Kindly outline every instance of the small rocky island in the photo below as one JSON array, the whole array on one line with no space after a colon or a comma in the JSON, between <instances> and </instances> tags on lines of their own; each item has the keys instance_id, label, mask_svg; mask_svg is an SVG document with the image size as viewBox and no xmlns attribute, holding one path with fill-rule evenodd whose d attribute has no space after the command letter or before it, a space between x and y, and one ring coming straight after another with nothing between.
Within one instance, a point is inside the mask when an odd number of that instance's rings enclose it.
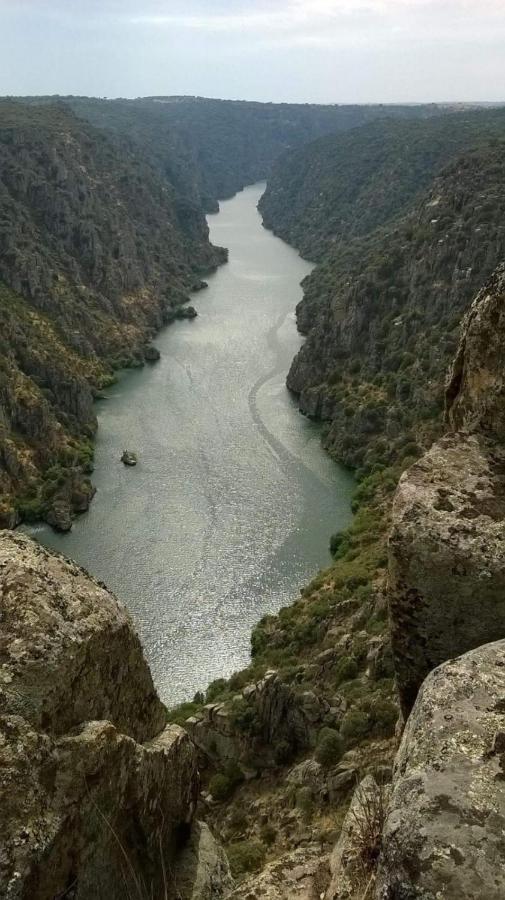
<instances>
[{"instance_id":1,"label":"small rocky island","mask_svg":"<svg viewBox=\"0 0 505 900\"><path fill-rule=\"evenodd\" d=\"M137 455L133 452L126 449L122 451L121 460L125 466L129 466L131 467L137 465L138 459Z\"/></svg>"}]
</instances>

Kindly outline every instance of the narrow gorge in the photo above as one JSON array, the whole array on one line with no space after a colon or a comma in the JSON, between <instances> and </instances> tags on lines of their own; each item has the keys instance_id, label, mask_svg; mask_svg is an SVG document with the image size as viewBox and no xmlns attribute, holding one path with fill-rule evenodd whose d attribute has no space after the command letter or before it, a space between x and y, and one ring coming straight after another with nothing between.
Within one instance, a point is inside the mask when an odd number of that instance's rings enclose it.
<instances>
[{"instance_id":1,"label":"narrow gorge","mask_svg":"<svg viewBox=\"0 0 505 900\"><path fill-rule=\"evenodd\" d=\"M187 900L497 900L504 896L505 765L503 572L505 371L504 109L312 107L169 98L111 102L69 97L0 102L0 316L0 473L2 525L23 527L0 531L0 895L8 900L120 898ZM139 456L136 467L124 468L119 457L126 446Z\"/></svg>"}]
</instances>

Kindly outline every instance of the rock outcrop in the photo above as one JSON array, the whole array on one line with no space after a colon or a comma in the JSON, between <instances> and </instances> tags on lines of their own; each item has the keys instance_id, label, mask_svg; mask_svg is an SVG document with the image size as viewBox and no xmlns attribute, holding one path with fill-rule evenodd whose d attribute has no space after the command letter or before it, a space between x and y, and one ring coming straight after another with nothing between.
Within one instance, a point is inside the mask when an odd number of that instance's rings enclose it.
<instances>
[{"instance_id":1,"label":"rock outcrop","mask_svg":"<svg viewBox=\"0 0 505 900\"><path fill-rule=\"evenodd\" d=\"M505 635L505 536L503 530L505 515L505 468L503 384L505 365L501 344L505 322L505 269L501 267L475 300L463 325L461 342L448 387L447 403L449 424L458 431L449 432L402 476L395 497L389 551L391 635L398 683L403 711L408 715L422 682L431 669L450 658Z\"/></svg>"},{"instance_id":2,"label":"rock outcrop","mask_svg":"<svg viewBox=\"0 0 505 900\"><path fill-rule=\"evenodd\" d=\"M383 818L390 787L377 783L373 776L367 775L356 788L343 823L339 839L330 857L331 882L325 895L325 900L349 900L367 895L374 880L374 869L381 846L381 833L384 822Z\"/></svg>"},{"instance_id":3,"label":"rock outcrop","mask_svg":"<svg viewBox=\"0 0 505 900\"><path fill-rule=\"evenodd\" d=\"M211 758L222 762L241 761L250 766L260 760L261 768L279 765L280 752L287 758L314 745L318 732L323 725L335 725L336 710L331 710L329 703L310 691L296 692L291 685L285 683L276 671L270 670L260 681L248 685L229 702L218 702L205 705L201 714L188 718L186 726L196 745Z\"/></svg>"},{"instance_id":4,"label":"rock outcrop","mask_svg":"<svg viewBox=\"0 0 505 900\"><path fill-rule=\"evenodd\" d=\"M391 797L383 835L376 896L377 900L501 900L505 895L505 719L505 640L476 649L435 669L425 681L407 723L396 762Z\"/></svg>"},{"instance_id":5,"label":"rock outcrop","mask_svg":"<svg viewBox=\"0 0 505 900\"><path fill-rule=\"evenodd\" d=\"M503 349L503 337L505 333L505 265L501 265L476 298L463 323L461 340L446 391L446 409L449 422L454 430L480 431L503 443L505 439L505 367Z\"/></svg>"},{"instance_id":6,"label":"rock outcrop","mask_svg":"<svg viewBox=\"0 0 505 900\"><path fill-rule=\"evenodd\" d=\"M400 480L393 506L393 525L389 544L390 566L390 610L391 636L397 679L404 713L408 715L423 680L434 667L451 658L505 634L505 535L503 527L505 516L505 449L480 435L450 433L435 444L422 459L408 470Z\"/></svg>"},{"instance_id":7,"label":"rock outcrop","mask_svg":"<svg viewBox=\"0 0 505 900\"><path fill-rule=\"evenodd\" d=\"M43 900L66 895L79 900L132 896L177 897L172 870L190 833L198 791L197 754L187 733L175 725L166 726L165 710L153 687L152 679L131 621L116 599L78 566L46 551L23 535L0 532L0 806L0 895L8 900ZM219 891L197 893L193 880L188 898L218 898ZM216 865L206 867L215 879Z\"/></svg>"}]
</instances>

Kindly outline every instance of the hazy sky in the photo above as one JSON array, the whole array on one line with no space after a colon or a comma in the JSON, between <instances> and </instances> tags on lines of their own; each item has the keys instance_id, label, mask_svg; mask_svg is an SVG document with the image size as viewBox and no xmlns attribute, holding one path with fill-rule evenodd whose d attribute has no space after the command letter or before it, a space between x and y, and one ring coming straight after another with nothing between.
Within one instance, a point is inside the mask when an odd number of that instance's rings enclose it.
<instances>
[{"instance_id":1,"label":"hazy sky","mask_svg":"<svg viewBox=\"0 0 505 900\"><path fill-rule=\"evenodd\" d=\"M505 100L505 0L269 0L69 0L0 0L0 94L65 93L129 97L152 94L195 94L218 97L270 100L337 102L459 100Z\"/></svg>"}]
</instances>

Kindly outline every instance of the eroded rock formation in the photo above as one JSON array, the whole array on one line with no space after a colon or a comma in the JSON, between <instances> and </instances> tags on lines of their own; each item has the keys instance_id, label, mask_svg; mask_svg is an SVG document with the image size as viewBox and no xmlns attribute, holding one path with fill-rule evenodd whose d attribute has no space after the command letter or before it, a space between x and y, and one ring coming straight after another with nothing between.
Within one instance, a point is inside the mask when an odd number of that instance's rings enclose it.
<instances>
[{"instance_id":1,"label":"eroded rock formation","mask_svg":"<svg viewBox=\"0 0 505 900\"><path fill-rule=\"evenodd\" d=\"M505 635L505 536L502 528L505 515L505 428L503 330L505 323L505 269L501 267L475 300L463 325L461 342L448 386L447 401L449 425L458 430L449 432L402 476L395 499L390 547L390 607L392 642L399 688L404 712L410 711L421 683L431 669L450 658Z\"/></svg>"},{"instance_id":2,"label":"eroded rock formation","mask_svg":"<svg viewBox=\"0 0 505 900\"><path fill-rule=\"evenodd\" d=\"M199 787L196 752L187 733L177 726L165 726L165 711L153 687L152 679L130 619L114 597L76 565L43 549L23 535L0 532L0 806L0 895L8 900L43 900L62 895L84 900L130 896L178 897L172 872L190 832ZM218 879L227 866L208 842L205 872ZM187 897L218 898L219 892L196 892L195 880L186 866Z\"/></svg>"}]
</instances>

